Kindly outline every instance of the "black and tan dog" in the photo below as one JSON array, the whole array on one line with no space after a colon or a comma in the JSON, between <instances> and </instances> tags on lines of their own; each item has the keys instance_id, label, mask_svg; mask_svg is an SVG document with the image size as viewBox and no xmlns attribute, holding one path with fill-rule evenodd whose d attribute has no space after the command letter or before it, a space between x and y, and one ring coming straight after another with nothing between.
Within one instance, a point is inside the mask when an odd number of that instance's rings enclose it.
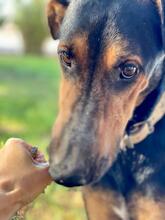
<instances>
[{"instance_id":1,"label":"black and tan dog","mask_svg":"<svg viewBox=\"0 0 165 220\"><path fill-rule=\"evenodd\" d=\"M52 141L49 148L50 160L50 172L55 181L66 186L84 186L84 197L89 220L165 220L165 133L164 78L165 74L163 70L165 42L164 29L164 7L165 1L155 0L51 0L48 9L48 20L53 37L60 40L58 51L63 71L60 94L60 111L54 128ZM123 148L122 141L128 146L135 144L133 148ZM155 132L152 131L155 124Z\"/></svg>"}]
</instances>

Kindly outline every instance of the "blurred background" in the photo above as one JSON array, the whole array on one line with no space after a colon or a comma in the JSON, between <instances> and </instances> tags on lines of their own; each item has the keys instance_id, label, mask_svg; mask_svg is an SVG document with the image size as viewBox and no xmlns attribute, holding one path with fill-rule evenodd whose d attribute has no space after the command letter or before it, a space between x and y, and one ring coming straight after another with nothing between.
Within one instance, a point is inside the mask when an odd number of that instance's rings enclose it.
<instances>
[{"instance_id":1,"label":"blurred background","mask_svg":"<svg viewBox=\"0 0 165 220\"><path fill-rule=\"evenodd\" d=\"M10 137L20 137L33 145L39 146L46 154L46 147L50 140L51 129L58 111L58 92L60 76L60 69L56 53L58 42L52 40L49 34L46 18L46 0L0 0L0 140L1 146ZM54 184L47 189L45 195L41 195L30 207L25 218L27 220L86 220L85 216L81 193L79 189L74 189L70 190Z\"/></svg>"}]
</instances>

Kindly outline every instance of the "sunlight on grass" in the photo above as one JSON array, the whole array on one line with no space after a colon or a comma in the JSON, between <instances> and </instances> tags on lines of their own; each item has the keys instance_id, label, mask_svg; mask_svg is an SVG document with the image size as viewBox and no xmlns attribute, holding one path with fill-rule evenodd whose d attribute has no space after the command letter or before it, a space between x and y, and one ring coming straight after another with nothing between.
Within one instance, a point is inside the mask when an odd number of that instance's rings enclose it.
<instances>
[{"instance_id":1,"label":"sunlight on grass","mask_svg":"<svg viewBox=\"0 0 165 220\"><path fill-rule=\"evenodd\" d=\"M0 96L6 96L9 92L9 90L6 86L0 85Z\"/></svg>"},{"instance_id":2,"label":"sunlight on grass","mask_svg":"<svg viewBox=\"0 0 165 220\"><path fill-rule=\"evenodd\" d=\"M82 197L80 192L73 191L60 187L53 185L49 187L48 188L45 195L41 195L37 200L41 201L39 202L35 202L33 206L29 211L26 217L27 220L32 220L41 219L41 215L43 220L47 219L50 220L50 219L61 220L81 220L85 219L85 214L83 210L83 206ZM50 196L51 193L51 198Z\"/></svg>"},{"instance_id":3,"label":"sunlight on grass","mask_svg":"<svg viewBox=\"0 0 165 220\"><path fill-rule=\"evenodd\" d=\"M18 133L22 134L21 133L26 131L26 125L22 123L17 121L18 120L14 120L10 118L0 117L0 135L3 131L4 134L4 132L9 133Z\"/></svg>"}]
</instances>

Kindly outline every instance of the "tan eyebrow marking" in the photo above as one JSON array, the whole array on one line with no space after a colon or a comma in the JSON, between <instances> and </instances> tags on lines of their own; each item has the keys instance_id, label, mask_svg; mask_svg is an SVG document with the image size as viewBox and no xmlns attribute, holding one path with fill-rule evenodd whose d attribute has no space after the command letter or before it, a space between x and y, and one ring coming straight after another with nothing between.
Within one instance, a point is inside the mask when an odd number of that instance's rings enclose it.
<instances>
[{"instance_id":1,"label":"tan eyebrow marking","mask_svg":"<svg viewBox=\"0 0 165 220\"><path fill-rule=\"evenodd\" d=\"M88 49L87 40L87 36L85 33L80 36L75 37L72 42L72 43L74 46L74 51L77 57L78 57L81 64L86 64L87 55Z\"/></svg>"},{"instance_id":2,"label":"tan eyebrow marking","mask_svg":"<svg viewBox=\"0 0 165 220\"><path fill-rule=\"evenodd\" d=\"M110 45L111 46L107 48L104 54L103 60L107 68L108 67L110 69L115 65L118 60L119 57L126 55L126 52L127 42L123 40L121 40L116 42L115 42Z\"/></svg>"},{"instance_id":3,"label":"tan eyebrow marking","mask_svg":"<svg viewBox=\"0 0 165 220\"><path fill-rule=\"evenodd\" d=\"M163 21L163 9L162 5L161 0L155 0L155 2L158 8L159 13L161 17L162 23Z\"/></svg>"},{"instance_id":4,"label":"tan eyebrow marking","mask_svg":"<svg viewBox=\"0 0 165 220\"><path fill-rule=\"evenodd\" d=\"M87 58L88 56L88 37L86 33L82 33L75 36L69 41L70 40L64 41L62 39L59 45L59 48L67 48L73 52L74 59L75 59L77 63L81 64L82 67L85 68L87 64L88 60Z\"/></svg>"}]
</instances>

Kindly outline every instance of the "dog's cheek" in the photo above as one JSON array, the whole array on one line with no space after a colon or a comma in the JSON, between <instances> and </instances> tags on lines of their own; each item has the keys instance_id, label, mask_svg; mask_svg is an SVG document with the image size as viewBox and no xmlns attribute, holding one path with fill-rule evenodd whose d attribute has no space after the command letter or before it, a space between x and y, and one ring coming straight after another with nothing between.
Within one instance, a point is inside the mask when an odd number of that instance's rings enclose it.
<instances>
[{"instance_id":1,"label":"dog's cheek","mask_svg":"<svg viewBox=\"0 0 165 220\"><path fill-rule=\"evenodd\" d=\"M52 136L57 138L61 136L62 131L67 123L70 119L72 115L75 104L80 95L81 91L79 83L74 82L74 83L71 81L64 78L66 77L62 76L62 78L60 86L60 90L59 107L59 113L56 121L53 128Z\"/></svg>"},{"instance_id":2,"label":"dog's cheek","mask_svg":"<svg viewBox=\"0 0 165 220\"><path fill-rule=\"evenodd\" d=\"M118 95L115 95L115 93L111 93L108 106L106 111L100 115L100 117L98 125L98 138L99 154L101 158L105 155L109 155L110 162L111 161L115 158L118 151L120 142L124 134L124 132L128 122L131 118L138 102L140 93L147 87L148 83L148 82L147 78L143 75L141 75L137 81L132 87ZM106 102L108 101L104 99L104 105L106 105L107 106Z\"/></svg>"}]
</instances>

